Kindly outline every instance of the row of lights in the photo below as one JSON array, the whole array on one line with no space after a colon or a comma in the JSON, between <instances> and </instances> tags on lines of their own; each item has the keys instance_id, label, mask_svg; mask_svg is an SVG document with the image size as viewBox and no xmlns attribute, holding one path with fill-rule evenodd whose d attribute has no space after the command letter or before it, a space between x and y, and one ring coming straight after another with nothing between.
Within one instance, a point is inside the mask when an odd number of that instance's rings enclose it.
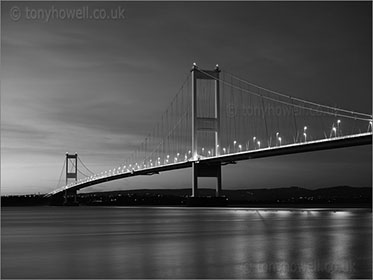
<instances>
[{"instance_id":1,"label":"row of lights","mask_svg":"<svg viewBox=\"0 0 373 280\"><path fill-rule=\"evenodd\" d=\"M162 158L158 157L154 164L151 158L148 164L144 164L140 165L137 163L126 166L116 168L112 170L101 172L100 175L93 175L84 179L82 179L77 182L71 183L66 186L65 189L74 185L102 178L108 177L114 175L122 174L126 172L132 172L150 167L161 166L161 159ZM337 119L337 126L333 125L331 131L331 136L337 137L340 130L341 120ZM242 152L242 145L235 140L233 142L233 153L238 152ZM252 139L254 145L254 149L261 149L261 141L257 140L256 135ZM282 146L282 139L279 132L276 132L276 145ZM308 127L304 125L303 132L304 142L307 142L307 133ZM167 155L163 161L163 165L171 163L170 156L171 155ZM189 149L188 153L184 154L184 161L187 161L192 155ZM180 153L177 153L173 159L173 163L178 163L179 161ZM223 155L226 154L230 154L230 150L228 145L228 149L225 147L222 148ZM213 150L208 150L206 155L210 157L213 156ZM368 130L372 128L372 121L369 122ZM202 156L205 151L204 147L201 148ZM248 151L248 144L246 148ZM219 145L216 146L219 148ZM237 145L238 151L236 148Z\"/></svg>"}]
</instances>

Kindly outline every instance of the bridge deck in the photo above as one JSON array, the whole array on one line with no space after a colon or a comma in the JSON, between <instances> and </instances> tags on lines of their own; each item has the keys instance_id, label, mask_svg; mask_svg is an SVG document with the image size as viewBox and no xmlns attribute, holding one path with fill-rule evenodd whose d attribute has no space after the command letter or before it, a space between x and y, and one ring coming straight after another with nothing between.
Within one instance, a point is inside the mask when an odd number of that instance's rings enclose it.
<instances>
[{"instance_id":1,"label":"bridge deck","mask_svg":"<svg viewBox=\"0 0 373 280\"><path fill-rule=\"evenodd\" d=\"M238 152L238 153L217 156L205 158L199 158L197 162L208 164L220 164L224 165L244 160L276 156L290 154L301 153L313 151L332 149L372 144L372 132L342 137L319 140L280 146L276 147L264 148L255 150ZM159 166L136 170L99 178L88 181L82 182L72 186L68 189L73 190L77 190L98 184L120 179L130 177L144 175L151 175L166 171L187 168L192 166L192 160L186 161ZM64 187L47 194L50 195L54 195L67 189Z\"/></svg>"}]
</instances>

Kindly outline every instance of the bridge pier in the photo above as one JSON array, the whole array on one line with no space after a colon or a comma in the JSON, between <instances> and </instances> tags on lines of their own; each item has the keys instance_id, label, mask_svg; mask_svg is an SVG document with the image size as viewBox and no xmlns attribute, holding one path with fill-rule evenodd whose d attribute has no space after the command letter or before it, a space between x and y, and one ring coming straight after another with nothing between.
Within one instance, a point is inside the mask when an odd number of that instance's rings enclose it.
<instances>
[{"instance_id":1,"label":"bridge pier","mask_svg":"<svg viewBox=\"0 0 373 280\"><path fill-rule=\"evenodd\" d=\"M216 198L221 196L222 186L222 179L221 166L219 162L219 164L215 164L211 165L194 162L192 164L192 197L197 197L199 196L198 191L198 179L199 177L203 177L216 178L216 190L215 194Z\"/></svg>"},{"instance_id":2,"label":"bridge pier","mask_svg":"<svg viewBox=\"0 0 373 280\"><path fill-rule=\"evenodd\" d=\"M220 70L217 64L214 70L200 70L194 62L191 72L192 72L192 90L191 94L192 100L192 152L193 161L192 166L192 197L198 197L198 177L211 177L216 178L216 198L221 196L222 183L221 174L221 163L211 164L207 164L199 163L198 146L198 133L201 132L213 133L215 137L214 136L213 150L216 156L220 156L220 86ZM198 115L197 111L198 101L197 103L198 91L197 82L202 80L209 81L214 84L214 93L213 91L214 101L213 106L214 112L208 115Z\"/></svg>"},{"instance_id":3,"label":"bridge pier","mask_svg":"<svg viewBox=\"0 0 373 280\"><path fill-rule=\"evenodd\" d=\"M69 178L70 179L74 179L76 183L77 182L78 176L78 156L76 152L73 156L67 153L66 154L66 164L65 162L66 168L66 185L68 185ZM66 189L64 193L64 200L63 205L78 205L77 196L77 190L75 189ZM69 167L71 163L73 168L72 171Z\"/></svg>"},{"instance_id":4,"label":"bridge pier","mask_svg":"<svg viewBox=\"0 0 373 280\"><path fill-rule=\"evenodd\" d=\"M77 198L77 190L65 190L64 196L64 200L63 204L64 206L77 205L79 204Z\"/></svg>"}]
</instances>

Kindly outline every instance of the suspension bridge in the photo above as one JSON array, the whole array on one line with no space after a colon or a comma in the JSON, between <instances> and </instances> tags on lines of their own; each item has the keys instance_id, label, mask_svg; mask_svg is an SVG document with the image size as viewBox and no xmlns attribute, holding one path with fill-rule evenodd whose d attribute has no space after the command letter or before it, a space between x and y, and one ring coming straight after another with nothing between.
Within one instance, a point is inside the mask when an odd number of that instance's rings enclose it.
<instances>
[{"instance_id":1,"label":"suspension bridge","mask_svg":"<svg viewBox=\"0 0 373 280\"><path fill-rule=\"evenodd\" d=\"M192 69L178 92L174 97L159 121L128 158L124 159L122 164L112 169L95 173L87 167L77 154L66 154L59 181L55 189L46 195L48 197L60 194L64 195L66 202L68 198L76 199L77 191L93 185L134 176L159 174L161 172L185 168L192 168L192 197L198 197L198 177L216 177L216 196L220 197L222 188L222 166L244 160L296 153L363 145L372 145L372 115L322 104L277 92L252 83L229 72L221 70L218 66L211 70L203 70L194 63ZM78 169L78 162L84 169ZM62 182L64 172L66 181ZM78 174L84 177L79 178Z\"/></svg>"}]
</instances>

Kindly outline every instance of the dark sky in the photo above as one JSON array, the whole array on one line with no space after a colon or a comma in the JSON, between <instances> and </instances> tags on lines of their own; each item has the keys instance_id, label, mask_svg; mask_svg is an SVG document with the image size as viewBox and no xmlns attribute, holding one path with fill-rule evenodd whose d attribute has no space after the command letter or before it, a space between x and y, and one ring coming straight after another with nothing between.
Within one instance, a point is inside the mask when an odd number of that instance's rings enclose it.
<instances>
[{"instance_id":1,"label":"dark sky","mask_svg":"<svg viewBox=\"0 0 373 280\"><path fill-rule=\"evenodd\" d=\"M321 2L48 2L2 2L1 29L1 58L2 72L1 95L1 186L2 194L44 192L53 190L57 183L64 158L65 152L78 152L87 165L97 172L117 167L152 128L180 87L194 62L204 68L212 68L218 63L220 67L265 87L316 102L372 114L372 2ZM240 188L281 187L295 185L312 188L335 185L372 186L371 147L352 148L248 161L223 168L223 188ZM98 190L125 188L190 187L190 170L167 172L157 176L128 179L90 188ZM87 6L89 10L100 9L108 12L119 7L125 10L125 20L41 18L45 10L76 10ZM40 14L39 18L27 17L26 12L33 9ZM20 10L20 18L16 20L10 16L15 7ZM202 187L214 182L208 179L202 181Z\"/></svg>"}]
</instances>

